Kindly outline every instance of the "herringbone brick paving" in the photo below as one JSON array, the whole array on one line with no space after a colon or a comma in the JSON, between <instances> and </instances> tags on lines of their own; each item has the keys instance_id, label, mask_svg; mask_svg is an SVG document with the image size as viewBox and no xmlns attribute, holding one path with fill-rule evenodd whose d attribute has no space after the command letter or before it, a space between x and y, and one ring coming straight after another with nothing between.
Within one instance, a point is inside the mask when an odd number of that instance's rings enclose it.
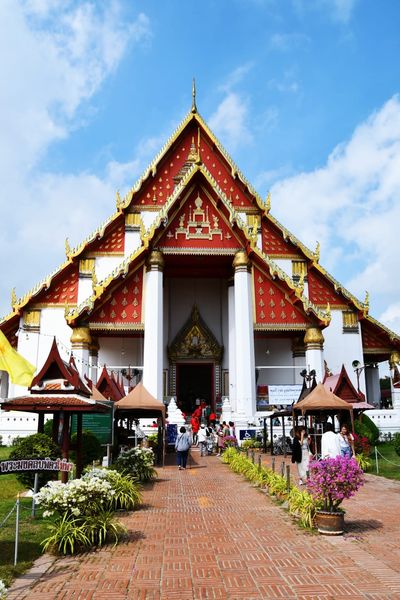
<instances>
[{"instance_id":1,"label":"herringbone brick paving","mask_svg":"<svg viewBox=\"0 0 400 600\"><path fill-rule=\"evenodd\" d=\"M192 468L179 472L174 465L159 469L159 480L144 490L144 506L138 511L121 517L129 530L129 539L115 547L110 547L78 557L60 559L52 563L46 559L46 571L33 582L29 575L16 581L8 595L8 599L31 600L259 600L400 600L400 524L396 516L399 507L400 483L367 475L367 483L357 496L346 503L346 534L342 537L329 538L304 532L298 528L287 514L268 497L234 474L215 457L201 457L194 449Z\"/></svg>"}]
</instances>

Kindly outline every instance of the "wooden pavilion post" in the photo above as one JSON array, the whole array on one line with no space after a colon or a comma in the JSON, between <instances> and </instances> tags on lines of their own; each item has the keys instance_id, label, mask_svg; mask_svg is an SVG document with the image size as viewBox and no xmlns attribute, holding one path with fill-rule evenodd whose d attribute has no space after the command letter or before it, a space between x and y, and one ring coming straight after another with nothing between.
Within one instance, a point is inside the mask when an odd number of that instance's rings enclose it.
<instances>
[{"instance_id":1,"label":"wooden pavilion post","mask_svg":"<svg viewBox=\"0 0 400 600\"><path fill-rule=\"evenodd\" d=\"M271 449L271 457L273 454L273 419L271 416L270 421L270 431Z\"/></svg>"},{"instance_id":2,"label":"wooden pavilion post","mask_svg":"<svg viewBox=\"0 0 400 600\"><path fill-rule=\"evenodd\" d=\"M37 433L44 433L44 413L38 413L38 422Z\"/></svg>"},{"instance_id":3,"label":"wooden pavilion post","mask_svg":"<svg viewBox=\"0 0 400 600\"><path fill-rule=\"evenodd\" d=\"M82 452L82 428L83 416L81 412L77 412L77 432L76 455L76 477L79 478L81 477L83 469Z\"/></svg>"},{"instance_id":4,"label":"wooden pavilion post","mask_svg":"<svg viewBox=\"0 0 400 600\"><path fill-rule=\"evenodd\" d=\"M68 460L69 456L69 450L70 442L69 438L70 422L70 413L64 412L61 447L62 453L62 458ZM67 483L68 479L68 471L62 471L61 475L61 479L62 483Z\"/></svg>"},{"instance_id":5,"label":"wooden pavilion post","mask_svg":"<svg viewBox=\"0 0 400 600\"><path fill-rule=\"evenodd\" d=\"M282 416L282 434L283 440L284 454L284 458L286 458L287 454L286 447L286 443L285 426L285 418L286 417Z\"/></svg>"}]
</instances>

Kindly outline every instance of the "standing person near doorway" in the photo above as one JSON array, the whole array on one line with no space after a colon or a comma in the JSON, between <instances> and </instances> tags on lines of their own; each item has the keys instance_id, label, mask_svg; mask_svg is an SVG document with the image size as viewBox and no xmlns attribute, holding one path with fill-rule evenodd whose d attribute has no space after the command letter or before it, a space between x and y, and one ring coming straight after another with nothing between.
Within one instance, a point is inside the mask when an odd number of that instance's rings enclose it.
<instances>
[{"instance_id":1,"label":"standing person near doorway","mask_svg":"<svg viewBox=\"0 0 400 600\"><path fill-rule=\"evenodd\" d=\"M328 422L325 426L325 431L321 438L321 459L330 458L335 458L341 455L341 452L339 440L335 432L334 431L334 427L332 423Z\"/></svg>"},{"instance_id":2,"label":"standing person near doorway","mask_svg":"<svg viewBox=\"0 0 400 600\"><path fill-rule=\"evenodd\" d=\"M299 479L299 485L302 485L307 479L311 454L309 447L309 440L304 427L296 427L294 435L292 454L292 463L296 463Z\"/></svg>"},{"instance_id":3,"label":"standing person near doorway","mask_svg":"<svg viewBox=\"0 0 400 600\"><path fill-rule=\"evenodd\" d=\"M186 469L187 460L192 441L190 436L185 427L182 426L178 435L175 442L175 449L177 453L177 462L179 470Z\"/></svg>"},{"instance_id":4,"label":"standing person near doorway","mask_svg":"<svg viewBox=\"0 0 400 600\"><path fill-rule=\"evenodd\" d=\"M198 432L198 444L200 448L200 455L202 456L206 456L207 454L207 445L206 447L207 441L207 433L206 428L204 424L201 424L200 428Z\"/></svg>"}]
</instances>

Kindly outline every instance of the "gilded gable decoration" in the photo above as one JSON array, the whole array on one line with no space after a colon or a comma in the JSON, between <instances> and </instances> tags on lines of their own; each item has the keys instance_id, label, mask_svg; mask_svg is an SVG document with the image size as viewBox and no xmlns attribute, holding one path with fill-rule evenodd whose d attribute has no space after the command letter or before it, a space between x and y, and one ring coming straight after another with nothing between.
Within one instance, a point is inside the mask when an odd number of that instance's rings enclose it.
<instances>
[{"instance_id":1,"label":"gilded gable decoration","mask_svg":"<svg viewBox=\"0 0 400 600\"><path fill-rule=\"evenodd\" d=\"M223 346L220 345L214 335L203 320L196 305L194 304L190 317L182 328L178 333L172 343L168 348L168 355L170 360L174 362L187 359L200 359L202 358L219 362L221 361L223 353Z\"/></svg>"}]
</instances>

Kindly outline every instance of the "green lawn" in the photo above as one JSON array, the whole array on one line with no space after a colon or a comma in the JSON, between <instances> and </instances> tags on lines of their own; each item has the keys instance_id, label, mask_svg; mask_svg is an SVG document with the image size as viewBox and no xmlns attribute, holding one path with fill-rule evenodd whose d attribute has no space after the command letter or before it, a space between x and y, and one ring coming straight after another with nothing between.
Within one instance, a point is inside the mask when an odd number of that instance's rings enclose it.
<instances>
[{"instance_id":1,"label":"green lawn","mask_svg":"<svg viewBox=\"0 0 400 600\"><path fill-rule=\"evenodd\" d=\"M13 567L15 543L15 520L16 513L15 509L0 529L0 577L8 587L14 578L26 571L32 564L34 560L42 554L40 543L47 534L47 526L49 519L42 519L41 511L37 510L35 519L31 517L32 498L20 498L20 528L18 551L18 564ZM24 486L19 483L15 475L14 474L0 475L0 525L15 506L18 492L24 492ZM0 460L7 459L11 448L0 447Z\"/></svg>"},{"instance_id":2,"label":"green lawn","mask_svg":"<svg viewBox=\"0 0 400 600\"><path fill-rule=\"evenodd\" d=\"M378 456L378 462L379 474L376 469L375 451L373 447L370 456L372 463L371 468L367 471L368 473L377 474L384 477L397 480L400 480L400 456L395 452L394 447L391 443L385 442L387 443L382 443L377 446Z\"/></svg>"}]
</instances>

